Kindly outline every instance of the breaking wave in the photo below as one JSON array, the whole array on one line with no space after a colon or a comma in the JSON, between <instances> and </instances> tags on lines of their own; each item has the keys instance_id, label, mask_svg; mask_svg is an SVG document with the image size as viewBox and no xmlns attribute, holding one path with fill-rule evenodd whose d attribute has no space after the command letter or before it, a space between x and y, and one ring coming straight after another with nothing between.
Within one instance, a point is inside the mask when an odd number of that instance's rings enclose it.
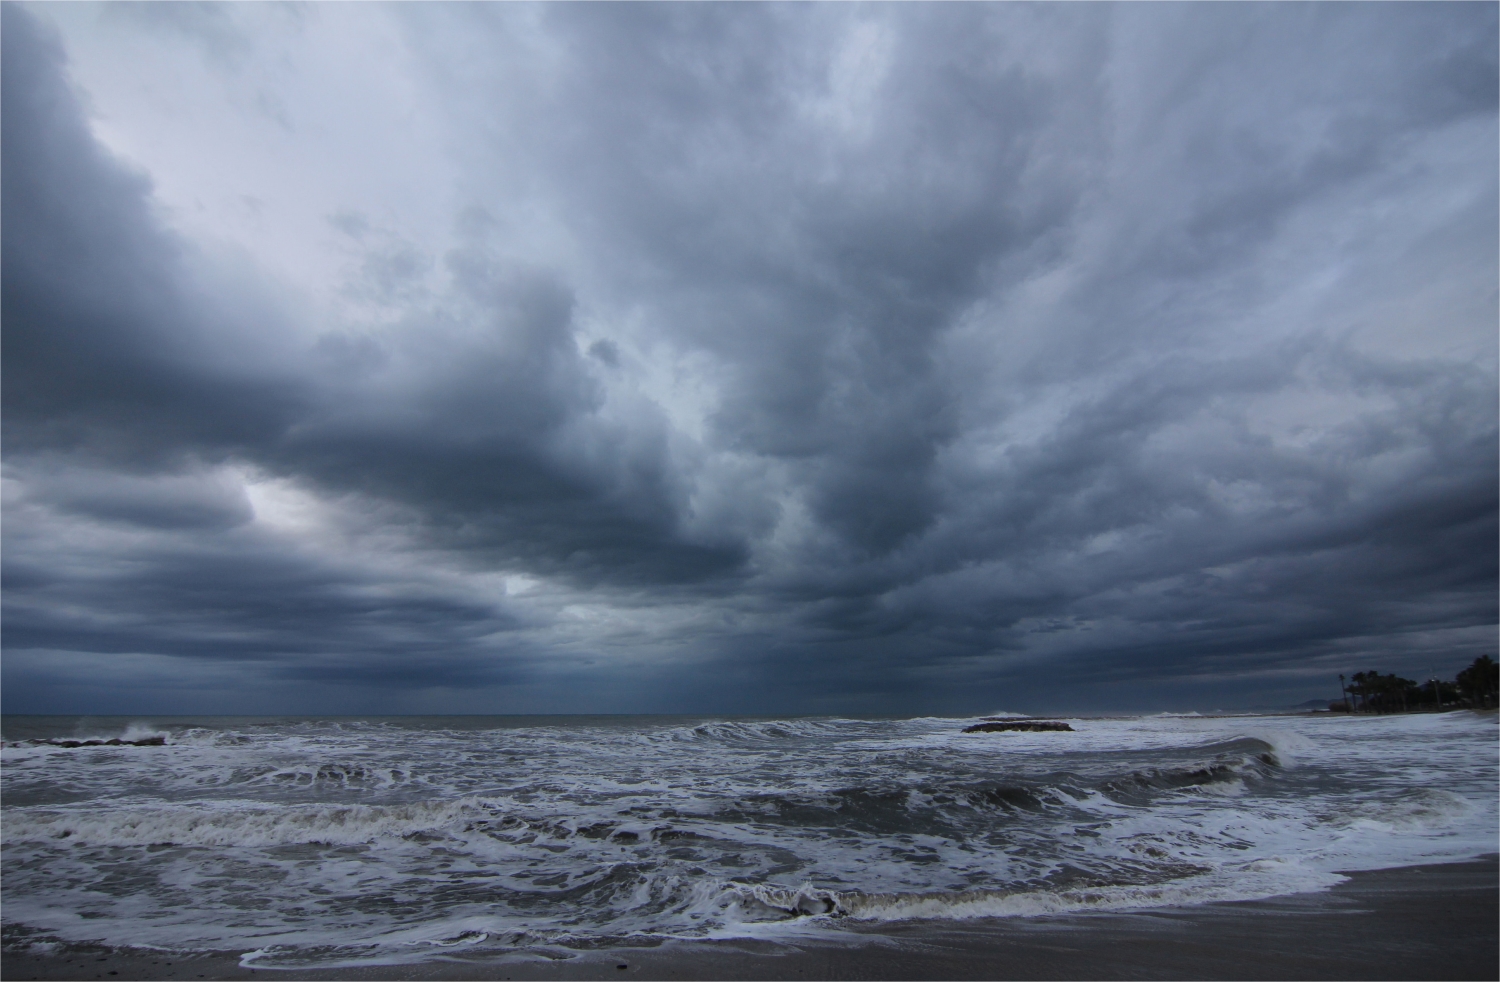
<instances>
[{"instance_id":1,"label":"breaking wave","mask_svg":"<svg viewBox=\"0 0 1500 982\"><path fill-rule=\"evenodd\" d=\"M81 729L72 734L6 729L3 844L7 921L67 941L256 948L261 965L353 957L403 957L462 946L597 945L621 938L732 937L924 918L963 919L1197 903L1328 887L1339 871L1468 856L1493 849L1497 811L1493 729L1455 717L1416 720L1189 717L1070 720L1073 731L962 734L962 719L606 719L493 721L307 720Z\"/></svg>"},{"instance_id":2,"label":"breaking wave","mask_svg":"<svg viewBox=\"0 0 1500 982\"><path fill-rule=\"evenodd\" d=\"M75 749L99 747L132 747L165 746L172 737L168 732L142 726L132 725L120 733L103 735L82 735L25 739L5 743L4 746L13 748L34 747L65 749Z\"/></svg>"},{"instance_id":3,"label":"breaking wave","mask_svg":"<svg viewBox=\"0 0 1500 982\"><path fill-rule=\"evenodd\" d=\"M27 810L9 816L5 832L7 842L70 840L77 845L104 846L170 845L200 847L261 847L294 844L353 845L440 829L489 815L489 811L482 802L446 802L430 804L378 805L243 806L230 803L205 803L200 805L119 807L107 810Z\"/></svg>"}]
</instances>

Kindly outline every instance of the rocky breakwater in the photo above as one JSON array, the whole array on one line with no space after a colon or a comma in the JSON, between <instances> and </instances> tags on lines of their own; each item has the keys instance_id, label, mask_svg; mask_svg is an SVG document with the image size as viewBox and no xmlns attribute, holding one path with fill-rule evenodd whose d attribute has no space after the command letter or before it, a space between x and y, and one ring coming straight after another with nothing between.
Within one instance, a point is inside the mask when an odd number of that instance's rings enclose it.
<instances>
[{"instance_id":1,"label":"rocky breakwater","mask_svg":"<svg viewBox=\"0 0 1500 982\"><path fill-rule=\"evenodd\" d=\"M86 747L155 746L164 746L167 738L163 735L152 735L136 738L84 738L72 739L62 738L13 741L3 746L24 747L49 746L70 749Z\"/></svg>"},{"instance_id":2,"label":"rocky breakwater","mask_svg":"<svg viewBox=\"0 0 1500 982\"><path fill-rule=\"evenodd\" d=\"M966 727L961 731L965 733L1019 731L1025 732L1048 731L1074 731L1070 725L1061 721L1022 719L1024 720L1006 719L1004 720L990 720Z\"/></svg>"}]
</instances>

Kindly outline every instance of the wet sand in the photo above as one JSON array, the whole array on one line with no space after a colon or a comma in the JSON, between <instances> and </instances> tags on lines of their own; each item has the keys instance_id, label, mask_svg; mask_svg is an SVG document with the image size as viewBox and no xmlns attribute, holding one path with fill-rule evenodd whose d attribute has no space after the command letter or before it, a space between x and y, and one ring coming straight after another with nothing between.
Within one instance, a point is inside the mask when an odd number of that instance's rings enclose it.
<instances>
[{"instance_id":1,"label":"wet sand","mask_svg":"<svg viewBox=\"0 0 1500 982\"><path fill-rule=\"evenodd\" d=\"M565 959L515 956L455 959L412 965L283 970L240 968L238 951L168 957L138 950L77 947L47 952L28 946L13 930L0 960L0 975L8 982L30 979L167 979L460 980L723 979L727 980L900 979L1500 979L1500 863L1492 856L1473 862L1351 873L1351 880L1329 891L1262 900L1126 913L1098 913L961 922L925 922L857 927L842 942L699 942L576 953Z\"/></svg>"}]
</instances>

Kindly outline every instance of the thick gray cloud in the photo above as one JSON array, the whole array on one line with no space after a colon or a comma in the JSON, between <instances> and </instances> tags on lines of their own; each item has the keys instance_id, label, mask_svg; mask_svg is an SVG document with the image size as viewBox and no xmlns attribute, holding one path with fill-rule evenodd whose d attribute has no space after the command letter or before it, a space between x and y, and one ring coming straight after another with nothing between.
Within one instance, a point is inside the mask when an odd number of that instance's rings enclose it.
<instances>
[{"instance_id":1,"label":"thick gray cloud","mask_svg":"<svg viewBox=\"0 0 1500 982\"><path fill-rule=\"evenodd\" d=\"M1323 695L1340 670L1450 671L1497 644L1496 11L1489 5L935 6L516 5L367 8L68 8L63 16L6 2L2 69L6 711L943 711L1240 705ZM376 105L339 75L340 65L392 87ZM148 64L200 80L189 94L161 87Z\"/></svg>"}]
</instances>

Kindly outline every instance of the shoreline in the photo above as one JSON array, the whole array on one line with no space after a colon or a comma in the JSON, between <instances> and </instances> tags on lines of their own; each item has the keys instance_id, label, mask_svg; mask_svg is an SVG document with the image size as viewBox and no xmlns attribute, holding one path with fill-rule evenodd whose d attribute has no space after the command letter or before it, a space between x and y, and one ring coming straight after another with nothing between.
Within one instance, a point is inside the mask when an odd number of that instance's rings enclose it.
<instances>
[{"instance_id":1,"label":"shoreline","mask_svg":"<svg viewBox=\"0 0 1500 982\"><path fill-rule=\"evenodd\" d=\"M10 929L0 959L0 974L7 980L271 979L276 980L417 980L766 979L1495 979L1500 973L1500 859L1494 853L1474 861L1343 873L1349 880L1326 891L1184 907L960 921L920 921L854 925L842 938L670 942L659 946L585 950L560 960L520 955L458 958L402 965L360 965L320 969L241 968L239 951L184 955L82 944L46 953L27 949Z\"/></svg>"}]
</instances>

